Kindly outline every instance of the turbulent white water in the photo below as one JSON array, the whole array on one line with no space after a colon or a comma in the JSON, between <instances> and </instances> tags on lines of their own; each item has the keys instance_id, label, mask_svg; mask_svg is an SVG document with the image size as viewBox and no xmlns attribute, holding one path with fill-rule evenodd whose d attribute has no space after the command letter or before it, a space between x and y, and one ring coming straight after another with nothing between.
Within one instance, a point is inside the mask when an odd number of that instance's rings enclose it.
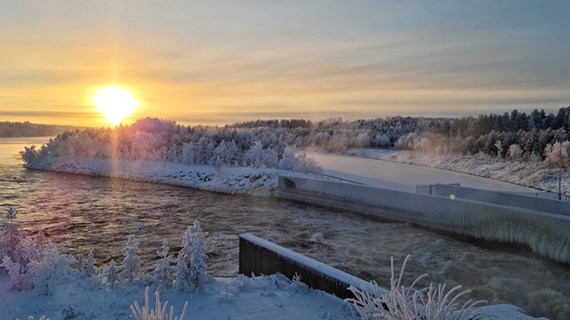
<instances>
[{"instance_id":1,"label":"turbulent white water","mask_svg":"<svg viewBox=\"0 0 570 320\"><path fill-rule=\"evenodd\" d=\"M184 229L196 219L200 220L204 229L208 232L210 273L216 276L232 276L238 273L238 234L248 232L269 240L365 279L378 279L384 286L388 285L390 255L400 260L408 253L414 257L408 268L408 278L413 278L425 272L430 274L429 280L454 285L461 284L473 290L473 298L518 305L535 315L546 315L555 319L570 319L570 266L552 262L526 250L505 245L476 244L401 223L389 223L373 221L342 212L280 200L242 196L232 196L169 186L96 177L27 170L23 169L17 155L24 145L41 144L47 139L0 139L0 211L14 205L20 211L19 218L27 232L32 233L43 227L57 243L67 246L70 253L86 253L93 247L98 264L113 258L121 260L121 250L129 233L135 233L140 240L147 270L152 268L154 256L164 238L168 239L175 252L180 242Z\"/></svg>"}]
</instances>

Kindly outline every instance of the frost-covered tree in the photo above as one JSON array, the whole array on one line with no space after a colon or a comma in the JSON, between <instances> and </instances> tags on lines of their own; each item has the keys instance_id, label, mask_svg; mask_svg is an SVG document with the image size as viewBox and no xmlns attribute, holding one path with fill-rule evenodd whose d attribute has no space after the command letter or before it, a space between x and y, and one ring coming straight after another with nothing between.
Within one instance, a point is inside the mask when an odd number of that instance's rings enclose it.
<instances>
[{"instance_id":1,"label":"frost-covered tree","mask_svg":"<svg viewBox=\"0 0 570 320\"><path fill-rule=\"evenodd\" d=\"M510 159L515 160L520 160L522 157L523 153L523 149L517 144L511 144L509 147L508 151L508 155Z\"/></svg>"},{"instance_id":2,"label":"frost-covered tree","mask_svg":"<svg viewBox=\"0 0 570 320\"><path fill-rule=\"evenodd\" d=\"M77 270L81 276L84 276L85 274L85 267L83 254L79 254L77 261Z\"/></svg>"},{"instance_id":3,"label":"frost-covered tree","mask_svg":"<svg viewBox=\"0 0 570 320\"><path fill-rule=\"evenodd\" d=\"M204 240L205 233L202 230L199 221L196 220L193 226L189 226L185 232L181 250L178 255L175 287L179 290L185 291L197 289L200 285L208 279L206 272L207 266L205 250L206 246Z\"/></svg>"},{"instance_id":4,"label":"frost-covered tree","mask_svg":"<svg viewBox=\"0 0 570 320\"><path fill-rule=\"evenodd\" d=\"M123 260L123 270L120 275L121 280L130 281L137 279L141 271L141 260L138 254L139 252L139 242L136 238L134 234L130 234L127 238L127 242L126 247L122 250L125 254L125 258Z\"/></svg>"},{"instance_id":5,"label":"frost-covered tree","mask_svg":"<svg viewBox=\"0 0 570 320\"><path fill-rule=\"evenodd\" d=\"M117 274L117 268L116 264L114 260L111 260L108 265L104 268L102 275L102 279L104 283L107 283L110 287L114 287L114 286L118 279Z\"/></svg>"},{"instance_id":6,"label":"frost-covered tree","mask_svg":"<svg viewBox=\"0 0 570 320\"><path fill-rule=\"evenodd\" d=\"M199 221L196 220L192 229L193 236L192 241L192 251L190 259L189 279L194 289L195 288L199 288L204 282L208 280L208 277L206 273L207 267L206 245L204 237L207 234L202 231Z\"/></svg>"},{"instance_id":7,"label":"frost-covered tree","mask_svg":"<svg viewBox=\"0 0 570 320\"><path fill-rule=\"evenodd\" d=\"M545 152L545 163L549 166L555 168L559 168L566 169L570 168L570 141L565 141L561 144L560 142L556 142L552 144L547 145Z\"/></svg>"},{"instance_id":8,"label":"frost-covered tree","mask_svg":"<svg viewBox=\"0 0 570 320\"><path fill-rule=\"evenodd\" d=\"M95 267L94 256L93 251L91 250L88 255L88 258L86 267L85 271L86 275L94 277L95 275L96 277L98 273L98 269Z\"/></svg>"},{"instance_id":9,"label":"frost-covered tree","mask_svg":"<svg viewBox=\"0 0 570 320\"><path fill-rule=\"evenodd\" d=\"M5 217L6 222L0 225L3 226L3 230L0 236L0 259L7 256L9 257L13 257L17 246L20 241L24 237L23 233L19 229L20 224L14 221L17 217L17 210L13 208L8 208Z\"/></svg>"},{"instance_id":10,"label":"frost-covered tree","mask_svg":"<svg viewBox=\"0 0 570 320\"><path fill-rule=\"evenodd\" d=\"M190 225L185 231L183 239L180 250L177 257L176 275L175 284L175 288L181 291L187 291L191 289L190 280L190 259L192 251L192 239L193 237Z\"/></svg>"},{"instance_id":11,"label":"frost-covered tree","mask_svg":"<svg viewBox=\"0 0 570 320\"><path fill-rule=\"evenodd\" d=\"M152 281L154 282L157 287L162 287L166 288L171 286L172 282L169 272L170 261L169 252L170 248L167 240L163 240L162 249L156 252L160 259L158 260L157 265L153 273L153 277Z\"/></svg>"},{"instance_id":12,"label":"frost-covered tree","mask_svg":"<svg viewBox=\"0 0 570 320\"><path fill-rule=\"evenodd\" d=\"M71 267L77 261L72 257L65 254L62 248L58 248L54 247L50 248L43 258L39 261L34 260L30 262L29 274L33 280L33 284L38 293L44 295L48 295L52 293L51 288L56 284L73 279L77 271Z\"/></svg>"}]
</instances>

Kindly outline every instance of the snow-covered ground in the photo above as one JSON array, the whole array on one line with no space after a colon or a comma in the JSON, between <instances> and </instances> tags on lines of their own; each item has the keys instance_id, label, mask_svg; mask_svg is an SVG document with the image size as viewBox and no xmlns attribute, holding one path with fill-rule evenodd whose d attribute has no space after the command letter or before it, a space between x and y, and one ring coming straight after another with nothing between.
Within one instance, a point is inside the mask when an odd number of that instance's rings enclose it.
<instances>
[{"instance_id":1,"label":"snow-covered ground","mask_svg":"<svg viewBox=\"0 0 570 320\"><path fill-rule=\"evenodd\" d=\"M168 301L175 309L175 314L179 316L182 311L185 301L189 302L185 319L215 320L228 319L247 319L251 320L274 319L346 319L351 311L344 301L321 291L308 289L300 283L292 282L280 274L251 278L241 276L231 279L214 279L198 292L180 292L173 289L160 289L161 302ZM54 288L50 296L39 295L33 290L18 292L8 292L8 275L0 274L0 319L26 319L32 315L37 320L42 314L53 320L60 319L131 319L130 305L137 301L140 306L144 305L144 286L132 283L121 285L113 289L97 283L90 279L80 279L62 284ZM154 309L155 289L151 289L150 306Z\"/></svg>"},{"instance_id":2,"label":"snow-covered ground","mask_svg":"<svg viewBox=\"0 0 570 320\"><path fill-rule=\"evenodd\" d=\"M517 185L523 187L530 188L531 192L544 191L558 193L558 170L549 168L542 162L525 162L474 156L457 156L443 155L413 151L382 149L351 149L345 154L354 156L425 167L436 168L455 172L449 174L464 173L463 177L476 176L471 178L480 181L494 181L490 187L499 186ZM562 190L570 190L570 172L562 172ZM526 189L514 187L514 191ZM481 180L477 177L490 178ZM462 185L468 186L472 185L462 183ZM445 171L437 170L441 173ZM500 184L504 182L509 184Z\"/></svg>"},{"instance_id":3,"label":"snow-covered ground","mask_svg":"<svg viewBox=\"0 0 570 320\"><path fill-rule=\"evenodd\" d=\"M277 186L278 180L278 174L281 170L273 169L246 167L220 167L182 164L178 163L153 161L115 160L98 158L65 157L60 157L48 165L28 165L29 168L70 173L113 177L125 179L189 187L203 190L235 194L246 194L268 196L273 188ZM287 174L296 174L291 172Z\"/></svg>"},{"instance_id":4,"label":"snow-covered ground","mask_svg":"<svg viewBox=\"0 0 570 320\"><path fill-rule=\"evenodd\" d=\"M174 315L180 315L185 302L189 301L185 320L204 320L241 319L245 320L314 319L334 320L339 319L355 319L353 311L347 302L321 291L309 289L302 283L290 281L281 274L251 278L241 275L232 279L217 278L206 284L205 288L191 293L177 291L173 289L159 289L160 301L174 307ZM110 320L115 319L132 319L130 307L135 301L143 308L145 286L135 283L122 284L112 289L97 283L92 279L76 279L53 287L50 295L40 295L34 290L18 292L8 291L8 276L0 273L0 320L17 319L25 320L31 315L37 320L43 315L52 320L65 319L87 320L98 319ZM520 308L510 305L495 305L483 307L484 312L490 317L480 320L501 319L524 320L538 319L526 315ZM150 303L151 310L155 308L155 289L151 288Z\"/></svg>"},{"instance_id":5,"label":"snow-covered ground","mask_svg":"<svg viewBox=\"0 0 570 320\"><path fill-rule=\"evenodd\" d=\"M317 161L322 168L325 174L366 184L372 186L394 189L404 191L415 192L417 184L447 184L458 183L463 186L497 191L520 192L538 192L536 190L496 180L457 172L407 164L387 161L382 161L365 158L364 155L372 156L363 152L367 150L354 150L349 153L358 157L344 155L307 151L306 154Z\"/></svg>"}]
</instances>

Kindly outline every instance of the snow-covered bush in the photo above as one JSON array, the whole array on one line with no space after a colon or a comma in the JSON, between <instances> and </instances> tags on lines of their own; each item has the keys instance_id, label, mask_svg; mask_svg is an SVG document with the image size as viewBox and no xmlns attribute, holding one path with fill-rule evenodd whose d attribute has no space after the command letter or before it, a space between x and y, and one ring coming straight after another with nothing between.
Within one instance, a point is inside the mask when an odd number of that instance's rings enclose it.
<instances>
[{"instance_id":1,"label":"snow-covered bush","mask_svg":"<svg viewBox=\"0 0 570 320\"><path fill-rule=\"evenodd\" d=\"M523 151L519 145L517 144L512 144L509 146L508 153L508 157L513 160L519 160L521 159L523 155Z\"/></svg>"},{"instance_id":2,"label":"snow-covered bush","mask_svg":"<svg viewBox=\"0 0 570 320\"><path fill-rule=\"evenodd\" d=\"M73 275L74 271L70 265L76 261L62 252L62 249L58 248L46 238L45 234L40 230L33 240L25 237L23 233L18 230L19 224L14 221L18 215L15 209L8 208L5 218L9 221L3 224L4 229L0 237L0 271L7 271L10 278L9 283L11 290L24 290L36 288L40 294L49 294L51 285L65 280Z\"/></svg>"},{"instance_id":3,"label":"snow-covered bush","mask_svg":"<svg viewBox=\"0 0 570 320\"><path fill-rule=\"evenodd\" d=\"M125 254L125 258L123 260L123 269L120 275L120 279L126 281L130 281L134 280L138 278L141 271L141 260L138 254L139 252L139 242L136 238L134 234L130 234L127 238L127 242L126 247L122 250Z\"/></svg>"},{"instance_id":4,"label":"snow-covered bush","mask_svg":"<svg viewBox=\"0 0 570 320\"><path fill-rule=\"evenodd\" d=\"M77 261L74 258L68 255L64 254L64 249L53 246L49 250L45 255L44 258L38 261L35 260L30 263L31 267L28 276L31 276L34 288L38 291L39 294L46 295L51 294L52 286L74 278L77 271L70 266Z\"/></svg>"},{"instance_id":5,"label":"snow-covered bush","mask_svg":"<svg viewBox=\"0 0 570 320\"><path fill-rule=\"evenodd\" d=\"M560 142L556 142L552 144L547 145L545 152L545 163L549 166L555 168L561 168L566 169L570 168L570 141L565 141L561 144Z\"/></svg>"},{"instance_id":6,"label":"snow-covered bush","mask_svg":"<svg viewBox=\"0 0 570 320\"><path fill-rule=\"evenodd\" d=\"M155 293L155 309L150 309L149 300L149 286L145 290L145 303L142 309L141 309L136 301L130 307L133 317L137 320L184 320L188 305L187 300L184 305L183 310L180 316L174 316L174 306L170 306L170 312L167 314L168 302L167 300L163 305L160 301L160 295L157 289Z\"/></svg>"},{"instance_id":7,"label":"snow-covered bush","mask_svg":"<svg viewBox=\"0 0 570 320\"><path fill-rule=\"evenodd\" d=\"M314 159L307 157L304 151L289 147L286 147L284 151L281 159L279 162L279 168L283 170L305 172L322 173L322 169Z\"/></svg>"},{"instance_id":8,"label":"snow-covered bush","mask_svg":"<svg viewBox=\"0 0 570 320\"><path fill-rule=\"evenodd\" d=\"M460 291L462 286L457 286L446 292L446 286L441 284L435 287L432 282L427 288L415 289L416 284L426 276L425 274L417 278L410 287L406 287L401 283L406 264L410 256L406 256L398 278L395 277L393 257L391 261L390 293L386 294L381 294L375 282L371 282L368 287L358 288L351 285L348 289L354 294L355 298L346 299L354 306L361 319L366 320L375 320L380 319L395 320L466 320L487 319L480 307L477 307L486 301L468 301L461 306L457 301L471 290Z\"/></svg>"}]
</instances>

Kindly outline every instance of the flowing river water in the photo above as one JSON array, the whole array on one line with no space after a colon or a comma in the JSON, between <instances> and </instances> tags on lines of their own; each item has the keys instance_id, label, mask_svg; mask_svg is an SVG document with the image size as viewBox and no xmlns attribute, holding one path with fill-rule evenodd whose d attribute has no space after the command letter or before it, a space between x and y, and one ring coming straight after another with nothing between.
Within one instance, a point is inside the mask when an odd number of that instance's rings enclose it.
<instances>
[{"instance_id":1,"label":"flowing river water","mask_svg":"<svg viewBox=\"0 0 570 320\"><path fill-rule=\"evenodd\" d=\"M428 280L453 286L460 284L473 291L470 298L489 300L492 304L503 303L518 305L533 315L562 319L570 319L570 266L554 262L539 256L524 248L470 241L401 223L372 221L354 214L272 198L227 195L179 187L107 178L28 170L23 168L17 152L32 144L41 145L48 138L1 138L0 143L0 209L3 214L10 205L18 209L18 219L26 233L32 235L42 228L54 242L67 248L67 252L76 255L94 251L96 262L100 267L111 259L120 262L127 235L135 234L140 241L144 269L152 269L163 239L167 239L174 253L179 249L184 230L198 218L207 233L209 272L212 276L230 277L238 274L238 234L248 232L318 260L367 280L376 280L385 287L389 287L390 257L394 256L398 267L407 253L413 256L407 268L407 284L423 273L429 273Z\"/></svg>"}]
</instances>

